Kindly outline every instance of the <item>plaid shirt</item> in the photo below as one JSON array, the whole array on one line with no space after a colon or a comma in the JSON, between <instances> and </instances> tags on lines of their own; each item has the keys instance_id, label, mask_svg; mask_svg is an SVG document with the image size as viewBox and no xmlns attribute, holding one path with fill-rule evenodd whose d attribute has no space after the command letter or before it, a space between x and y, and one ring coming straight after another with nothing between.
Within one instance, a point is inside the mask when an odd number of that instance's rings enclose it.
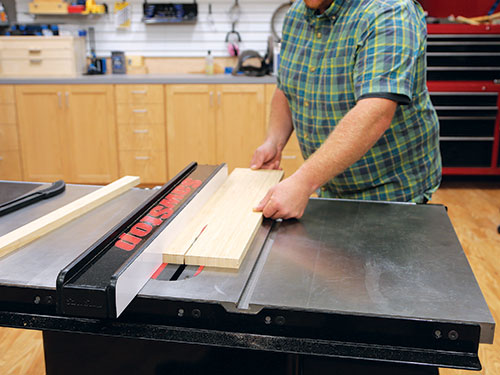
<instances>
[{"instance_id":1,"label":"plaid shirt","mask_svg":"<svg viewBox=\"0 0 500 375\"><path fill-rule=\"evenodd\" d=\"M331 6L321 15L306 7L302 0L297 0L286 15L284 23L278 85L288 99L296 132L304 158L308 157L318 149L341 120L362 98L377 97L388 98L399 102L394 118L390 127L372 148L357 162L323 186L320 193L321 197L395 201L407 201L420 202L429 198L438 187L441 179L441 160L439 148L439 123L426 86L426 25L422 8L414 0L334 0Z\"/></svg>"}]
</instances>

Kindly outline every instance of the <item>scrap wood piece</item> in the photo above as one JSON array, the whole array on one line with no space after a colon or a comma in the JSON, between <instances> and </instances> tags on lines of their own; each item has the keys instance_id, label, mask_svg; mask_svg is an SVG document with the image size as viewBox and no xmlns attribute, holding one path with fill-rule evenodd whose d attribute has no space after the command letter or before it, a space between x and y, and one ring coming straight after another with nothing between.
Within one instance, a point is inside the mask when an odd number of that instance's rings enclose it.
<instances>
[{"instance_id":1,"label":"scrap wood piece","mask_svg":"<svg viewBox=\"0 0 500 375\"><path fill-rule=\"evenodd\" d=\"M134 176L126 176L70 203L35 220L0 237L0 257L1 257L33 241L42 236L97 207L139 184L141 178Z\"/></svg>"},{"instance_id":2,"label":"scrap wood piece","mask_svg":"<svg viewBox=\"0 0 500 375\"><path fill-rule=\"evenodd\" d=\"M184 264L238 269L263 219L262 213L253 211L269 189L280 181L283 175L283 171L275 170L256 170L236 168L188 226L164 252L163 260L167 263L186 263Z\"/></svg>"}]
</instances>

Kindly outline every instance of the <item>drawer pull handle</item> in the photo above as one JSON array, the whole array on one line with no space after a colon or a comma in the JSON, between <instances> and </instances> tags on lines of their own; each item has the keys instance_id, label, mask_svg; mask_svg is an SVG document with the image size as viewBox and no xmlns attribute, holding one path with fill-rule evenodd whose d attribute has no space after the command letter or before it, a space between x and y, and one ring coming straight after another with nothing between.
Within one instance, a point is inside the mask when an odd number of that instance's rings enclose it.
<instances>
[{"instance_id":1,"label":"drawer pull handle","mask_svg":"<svg viewBox=\"0 0 500 375\"><path fill-rule=\"evenodd\" d=\"M41 53L41 49L37 48L31 48L28 50L29 54L37 54Z\"/></svg>"},{"instance_id":2,"label":"drawer pull handle","mask_svg":"<svg viewBox=\"0 0 500 375\"><path fill-rule=\"evenodd\" d=\"M493 142L494 141L494 137L458 137L446 136L442 136L438 139L441 141L489 141Z\"/></svg>"},{"instance_id":3,"label":"drawer pull handle","mask_svg":"<svg viewBox=\"0 0 500 375\"><path fill-rule=\"evenodd\" d=\"M42 59L30 59L30 63L33 64L38 64L42 62Z\"/></svg>"},{"instance_id":4,"label":"drawer pull handle","mask_svg":"<svg viewBox=\"0 0 500 375\"><path fill-rule=\"evenodd\" d=\"M138 160L148 160L151 158L147 156L136 156L135 159Z\"/></svg>"},{"instance_id":5,"label":"drawer pull handle","mask_svg":"<svg viewBox=\"0 0 500 375\"><path fill-rule=\"evenodd\" d=\"M287 160L292 160L297 159L297 156L293 155L290 155L286 156L282 156L282 159Z\"/></svg>"},{"instance_id":6,"label":"drawer pull handle","mask_svg":"<svg viewBox=\"0 0 500 375\"><path fill-rule=\"evenodd\" d=\"M133 112L136 113L146 113L149 111L146 109L134 109Z\"/></svg>"},{"instance_id":7,"label":"drawer pull handle","mask_svg":"<svg viewBox=\"0 0 500 375\"><path fill-rule=\"evenodd\" d=\"M149 133L149 130L145 129L137 129L133 131L136 134L144 134Z\"/></svg>"},{"instance_id":8,"label":"drawer pull handle","mask_svg":"<svg viewBox=\"0 0 500 375\"><path fill-rule=\"evenodd\" d=\"M134 90L130 92L133 94L147 94L147 90Z\"/></svg>"},{"instance_id":9,"label":"drawer pull handle","mask_svg":"<svg viewBox=\"0 0 500 375\"><path fill-rule=\"evenodd\" d=\"M0 156L0 161L4 160L3 159L3 158L4 157Z\"/></svg>"}]
</instances>

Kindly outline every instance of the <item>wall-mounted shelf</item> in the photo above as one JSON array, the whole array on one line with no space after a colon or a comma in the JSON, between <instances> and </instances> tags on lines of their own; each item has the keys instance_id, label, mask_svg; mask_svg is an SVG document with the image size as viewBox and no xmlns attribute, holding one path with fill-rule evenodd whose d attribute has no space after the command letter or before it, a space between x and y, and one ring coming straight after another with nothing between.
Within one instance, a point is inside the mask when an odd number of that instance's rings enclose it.
<instances>
[{"instance_id":1,"label":"wall-mounted shelf","mask_svg":"<svg viewBox=\"0 0 500 375\"><path fill-rule=\"evenodd\" d=\"M147 18L143 17L142 22L146 24L195 24L197 21L197 19L193 19L185 20L181 19L181 20L174 18L163 18L159 17Z\"/></svg>"},{"instance_id":2,"label":"wall-mounted shelf","mask_svg":"<svg viewBox=\"0 0 500 375\"><path fill-rule=\"evenodd\" d=\"M198 8L196 2L191 4L177 3L153 3L143 2L143 17L142 21L146 24L193 24L197 22Z\"/></svg>"}]
</instances>

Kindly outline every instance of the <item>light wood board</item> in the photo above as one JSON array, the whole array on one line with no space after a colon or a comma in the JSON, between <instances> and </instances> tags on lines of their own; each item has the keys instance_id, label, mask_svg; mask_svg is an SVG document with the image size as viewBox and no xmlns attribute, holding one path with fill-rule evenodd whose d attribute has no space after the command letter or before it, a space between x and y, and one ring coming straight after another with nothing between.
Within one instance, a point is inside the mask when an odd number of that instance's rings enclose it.
<instances>
[{"instance_id":1,"label":"light wood board","mask_svg":"<svg viewBox=\"0 0 500 375\"><path fill-rule=\"evenodd\" d=\"M243 259L253 238L263 219L262 213L252 211L271 187L278 183L283 175L283 171L273 170L255 170L236 168L197 215L184 230L164 252L163 260L167 263L184 263L190 265L201 265L205 266L238 269Z\"/></svg>"},{"instance_id":2,"label":"light wood board","mask_svg":"<svg viewBox=\"0 0 500 375\"><path fill-rule=\"evenodd\" d=\"M31 242L55 229L95 208L128 190L134 186L138 185L140 181L139 177L131 176L126 176L62 207L23 226L0 237L0 257L1 257Z\"/></svg>"}]
</instances>

